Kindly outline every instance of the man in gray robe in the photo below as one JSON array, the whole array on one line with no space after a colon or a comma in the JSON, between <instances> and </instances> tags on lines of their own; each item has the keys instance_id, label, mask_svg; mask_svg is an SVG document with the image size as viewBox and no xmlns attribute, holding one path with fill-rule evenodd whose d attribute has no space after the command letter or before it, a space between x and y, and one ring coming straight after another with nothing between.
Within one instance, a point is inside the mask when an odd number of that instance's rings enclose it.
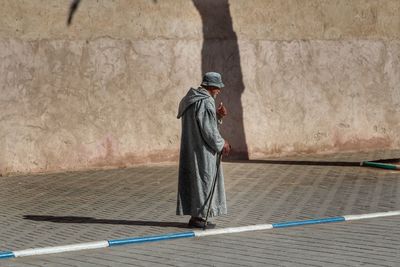
<instances>
[{"instance_id":1,"label":"man in gray robe","mask_svg":"<svg viewBox=\"0 0 400 267\"><path fill-rule=\"evenodd\" d=\"M181 100L177 117L182 119L182 128L180 154L177 206L177 215L191 215L189 222L190 227L204 228L206 214L209 207L213 182L218 169L218 175L215 190L210 208L210 217L226 214L227 212L222 166L218 167L218 157L220 153L228 154L230 150L230 146L228 142L222 138L218 129L218 124L222 124L222 118L228 113L222 103L216 110L215 99L224 86L220 74L215 72L209 72L204 75L201 87L196 89L192 88L188 91L187 95ZM207 228L213 228L216 224L207 223Z\"/></svg>"}]
</instances>

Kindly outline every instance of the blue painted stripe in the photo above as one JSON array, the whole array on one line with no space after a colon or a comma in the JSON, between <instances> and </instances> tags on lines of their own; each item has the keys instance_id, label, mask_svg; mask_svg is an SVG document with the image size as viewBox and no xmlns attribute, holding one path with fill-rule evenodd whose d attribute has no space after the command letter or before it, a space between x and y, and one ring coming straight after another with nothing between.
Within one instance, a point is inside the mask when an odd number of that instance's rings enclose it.
<instances>
[{"instance_id":1,"label":"blue painted stripe","mask_svg":"<svg viewBox=\"0 0 400 267\"><path fill-rule=\"evenodd\" d=\"M279 228L292 227L296 226L317 224L339 222L345 222L346 218L350 218L347 220L354 220L371 218L391 216L400 215L400 210L398 211L376 213L356 215L351 215L327 218L316 219L284 222L276 223L272 224L272 228ZM195 237L195 233L199 231L191 231L189 232L177 233L173 233L156 236L148 236L131 238L114 240L104 241L98 241L101 242L107 242L109 246L113 246L129 244L149 242L183 238ZM4 259L11 258L26 256L31 256L30 253L20 253L23 251L0 251L0 259ZM229 233L233 233L232 229L240 228L242 230L243 227L231 227L233 228L215 229L218 231L210 230L206 231L211 231L208 235L212 235L225 233L223 230L226 230L227 235ZM247 226L248 231L258 230L260 229L253 229L256 225L251 226ZM41 248L31 249L34 250L41 250ZM47 254L57 252L48 252ZM36 255L33 252L32 255Z\"/></svg>"},{"instance_id":2,"label":"blue painted stripe","mask_svg":"<svg viewBox=\"0 0 400 267\"><path fill-rule=\"evenodd\" d=\"M273 228L281 228L298 226L302 225L306 225L317 224L326 223L341 222L345 221L345 218L341 216L339 217L326 218L318 219L307 220L295 221L283 222L272 224L273 226Z\"/></svg>"},{"instance_id":3,"label":"blue painted stripe","mask_svg":"<svg viewBox=\"0 0 400 267\"><path fill-rule=\"evenodd\" d=\"M15 258L15 256L13 252L9 251L0 251L0 259L11 258Z\"/></svg>"},{"instance_id":4,"label":"blue painted stripe","mask_svg":"<svg viewBox=\"0 0 400 267\"><path fill-rule=\"evenodd\" d=\"M195 237L195 235L193 231L189 232L177 233L166 234L157 236L149 236L130 238L125 239L109 240L108 242L110 247L111 246L121 245L139 243L150 242L173 239L184 238Z\"/></svg>"}]
</instances>

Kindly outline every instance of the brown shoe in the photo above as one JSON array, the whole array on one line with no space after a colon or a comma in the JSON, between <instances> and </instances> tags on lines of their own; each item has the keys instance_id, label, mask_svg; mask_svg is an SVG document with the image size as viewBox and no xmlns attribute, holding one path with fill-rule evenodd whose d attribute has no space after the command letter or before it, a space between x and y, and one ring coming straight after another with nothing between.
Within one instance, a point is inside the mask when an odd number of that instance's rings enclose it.
<instances>
[{"instance_id":1,"label":"brown shoe","mask_svg":"<svg viewBox=\"0 0 400 267\"><path fill-rule=\"evenodd\" d=\"M210 223L212 222L207 222L207 224L205 224L205 220L201 218L196 218L192 217L189 221L188 226L192 228L212 229L216 227L216 224Z\"/></svg>"},{"instance_id":2,"label":"brown shoe","mask_svg":"<svg viewBox=\"0 0 400 267\"><path fill-rule=\"evenodd\" d=\"M207 222L203 228L203 230L209 229L213 229L216 228L216 224L209 222Z\"/></svg>"}]
</instances>

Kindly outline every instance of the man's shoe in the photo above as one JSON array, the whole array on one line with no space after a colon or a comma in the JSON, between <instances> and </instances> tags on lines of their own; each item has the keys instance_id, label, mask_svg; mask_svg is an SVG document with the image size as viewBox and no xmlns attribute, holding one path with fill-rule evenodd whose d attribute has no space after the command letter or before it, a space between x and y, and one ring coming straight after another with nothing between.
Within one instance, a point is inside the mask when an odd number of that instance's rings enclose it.
<instances>
[{"instance_id":1,"label":"man's shoe","mask_svg":"<svg viewBox=\"0 0 400 267\"><path fill-rule=\"evenodd\" d=\"M216 224L210 222L206 222L208 223L203 227L203 230L209 229L213 229L216 228Z\"/></svg>"},{"instance_id":2,"label":"man's shoe","mask_svg":"<svg viewBox=\"0 0 400 267\"><path fill-rule=\"evenodd\" d=\"M189 221L188 226L192 228L210 229L212 229L216 227L216 224L210 223L212 222L207 222L207 226L205 223L205 220L200 218L201 219L197 219L191 218Z\"/></svg>"},{"instance_id":3,"label":"man's shoe","mask_svg":"<svg viewBox=\"0 0 400 267\"><path fill-rule=\"evenodd\" d=\"M204 226L204 222L200 219L202 218L191 218L188 223L188 226L194 228L203 228Z\"/></svg>"}]
</instances>

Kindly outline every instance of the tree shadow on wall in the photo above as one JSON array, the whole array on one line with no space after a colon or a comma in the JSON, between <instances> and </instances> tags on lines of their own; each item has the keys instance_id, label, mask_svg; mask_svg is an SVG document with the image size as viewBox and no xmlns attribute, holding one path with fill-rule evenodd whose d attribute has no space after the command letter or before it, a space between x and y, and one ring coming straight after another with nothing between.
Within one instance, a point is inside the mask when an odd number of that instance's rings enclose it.
<instances>
[{"instance_id":1,"label":"tree shadow on wall","mask_svg":"<svg viewBox=\"0 0 400 267\"><path fill-rule=\"evenodd\" d=\"M231 17L228 0L192 0L202 19L203 29L202 64L202 72L216 71L222 74L225 88L220 96L220 99L228 109L228 116L224 119L224 123L221 130L223 136L231 143L233 149L229 159L248 159L249 157L245 134L243 116L243 109L241 97L245 89L241 65L240 55L237 36L233 29L232 17ZM82 0L72 0L66 25L70 25L75 14ZM157 4L157 0L152 1Z\"/></svg>"},{"instance_id":2,"label":"tree shadow on wall","mask_svg":"<svg viewBox=\"0 0 400 267\"><path fill-rule=\"evenodd\" d=\"M72 0L70 5L67 20L67 26L70 26L72 23L73 18L78 9L79 6L81 2L81 0ZM153 0L154 3L157 3L158 0Z\"/></svg>"},{"instance_id":3,"label":"tree shadow on wall","mask_svg":"<svg viewBox=\"0 0 400 267\"><path fill-rule=\"evenodd\" d=\"M244 128L243 115L243 108L241 100L241 96L245 89L241 66L239 49L237 36L233 29L232 18L230 12L228 0L192 0L201 17L203 25L202 67L202 72L216 71L222 74L223 80L225 87L222 94L220 95L220 99L228 109L228 115L224 120L223 126L221 130L223 137L227 139L231 144L233 148L232 152L229 158L234 159L248 159L249 157Z\"/></svg>"}]
</instances>

